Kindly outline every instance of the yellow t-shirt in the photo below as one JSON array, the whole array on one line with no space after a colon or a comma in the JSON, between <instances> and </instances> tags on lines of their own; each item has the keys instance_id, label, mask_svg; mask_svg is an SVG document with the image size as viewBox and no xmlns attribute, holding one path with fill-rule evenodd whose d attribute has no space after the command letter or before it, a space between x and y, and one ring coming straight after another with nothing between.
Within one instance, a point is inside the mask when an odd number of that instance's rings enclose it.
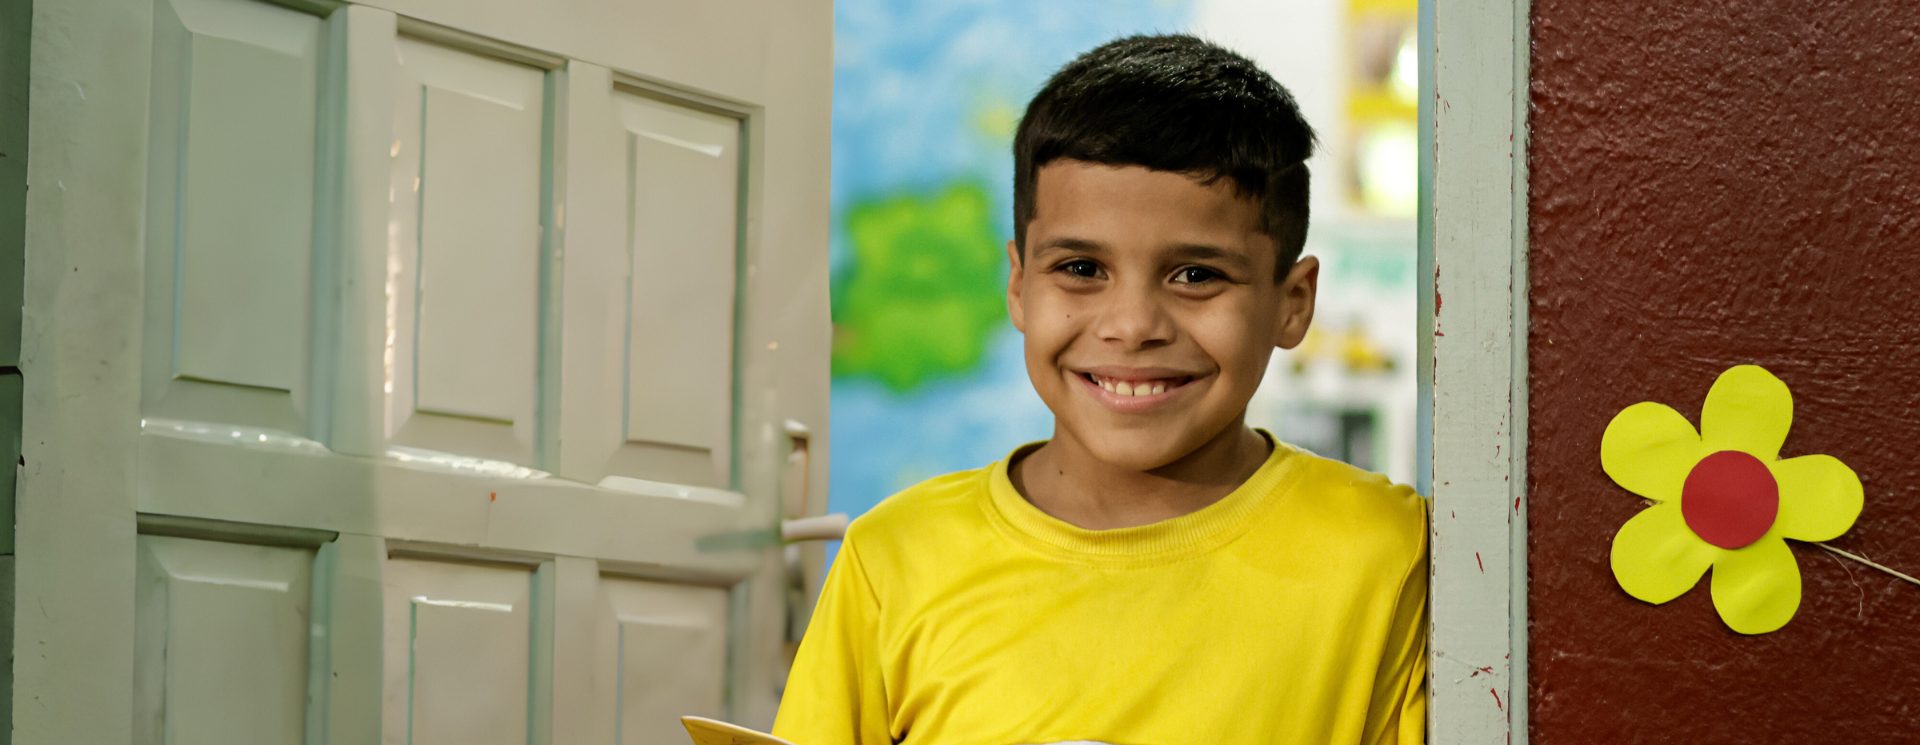
<instances>
[{"instance_id":1,"label":"yellow t-shirt","mask_svg":"<svg viewBox=\"0 0 1920 745\"><path fill-rule=\"evenodd\" d=\"M1123 745L1414 743L1423 741L1426 685L1426 503L1414 491L1347 465L1277 443L1267 462L1229 496L1193 513L1146 526L1089 531L1049 516L1026 501L1008 481L1008 461L932 479L891 497L854 522L830 573L790 677L773 732L799 745L1016 745L1088 740Z\"/></svg>"}]
</instances>

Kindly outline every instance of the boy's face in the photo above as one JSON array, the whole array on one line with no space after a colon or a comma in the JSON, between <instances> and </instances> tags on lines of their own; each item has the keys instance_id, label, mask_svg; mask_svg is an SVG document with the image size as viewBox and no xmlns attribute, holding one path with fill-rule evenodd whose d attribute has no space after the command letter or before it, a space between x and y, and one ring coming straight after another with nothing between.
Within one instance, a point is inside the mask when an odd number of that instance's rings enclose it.
<instances>
[{"instance_id":1,"label":"boy's face","mask_svg":"<svg viewBox=\"0 0 1920 745\"><path fill-rule=\"evenodd\" d=\"M1277 252L1272 239L1260 230L1260 206L1237 195L1226 178L1205 186L1186 174L1058 159L1036 171L1035 216L1027 226L1025 260L1010 241L1009 311L1013 324L1024 334L1027 369L1037 392L1056 417L1056 438L1070 438L1102 462L1145 472L1172 463L1238 425L1276 347L1291 348L1301 341L1311 321L1318 261L1303 256L1282 281L1275 281Z\"/></svg>"}]
</instances>

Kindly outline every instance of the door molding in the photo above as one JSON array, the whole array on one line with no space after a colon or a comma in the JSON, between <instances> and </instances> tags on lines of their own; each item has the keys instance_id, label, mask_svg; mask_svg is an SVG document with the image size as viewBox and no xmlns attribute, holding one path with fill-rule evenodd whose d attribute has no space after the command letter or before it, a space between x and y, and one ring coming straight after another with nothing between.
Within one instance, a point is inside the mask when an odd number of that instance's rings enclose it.
<instances>
[{"instance_id":1,"label":"door molding","mask_svg":"<svg viewBox=\"0 0 1920 745\"><path fill-rule=\"evenodd\" d=\"M1526 742L1527 727L1526 551L1527 335L1526 131L1529 31L1528 0L1422 0L1420 9L1421 81L1421 341L1430 353L1421 355L1422 417L1431 436L1426 487L1432 496L1429 742L1440 743Z\"/></svg>"}]
</instances>

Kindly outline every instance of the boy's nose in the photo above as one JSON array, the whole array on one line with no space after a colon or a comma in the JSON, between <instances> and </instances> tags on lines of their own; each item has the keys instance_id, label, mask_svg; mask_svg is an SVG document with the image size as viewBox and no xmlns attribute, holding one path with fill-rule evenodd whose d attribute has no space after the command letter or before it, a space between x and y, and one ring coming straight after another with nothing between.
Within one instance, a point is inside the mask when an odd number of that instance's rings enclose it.
<instances>
[{"instance_id":1,"label":"boy's nose","mask_svg":"<svg viewBox=\"0 0 1920 745\"><path fill-rule=\"evenodd\" d=\"M1129 349L1141 349L1164 345L1173 341L1174 325L1170 316L1150 291L1112 291L1110 302L1098 316L1092 330L1102 341L1117 344Z\"/></svg>"}]
</instances>

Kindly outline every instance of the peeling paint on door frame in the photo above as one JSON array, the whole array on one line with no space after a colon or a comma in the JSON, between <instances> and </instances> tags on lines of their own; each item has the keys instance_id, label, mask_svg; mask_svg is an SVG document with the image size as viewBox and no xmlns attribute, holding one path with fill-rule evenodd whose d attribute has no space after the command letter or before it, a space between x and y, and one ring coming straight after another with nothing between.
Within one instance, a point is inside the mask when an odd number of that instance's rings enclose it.
<instances>
[{"instance_id":1,"label":"peeling paint on door frame","mask_svg":"<svg viewBox=\"0 0 1920 745\"><path fill-rule=\"evenodd\" d=\"M1420 487L1433 497L1429 741L1435 743L1526 742L1526 383L1526 110L1528 82L1528 0L1422 0L1420 9L1421 85L1421 170L1420 255L1421 277L1421 337L1422 423L1431 434Z\"/></svg>"}]
</instances>

